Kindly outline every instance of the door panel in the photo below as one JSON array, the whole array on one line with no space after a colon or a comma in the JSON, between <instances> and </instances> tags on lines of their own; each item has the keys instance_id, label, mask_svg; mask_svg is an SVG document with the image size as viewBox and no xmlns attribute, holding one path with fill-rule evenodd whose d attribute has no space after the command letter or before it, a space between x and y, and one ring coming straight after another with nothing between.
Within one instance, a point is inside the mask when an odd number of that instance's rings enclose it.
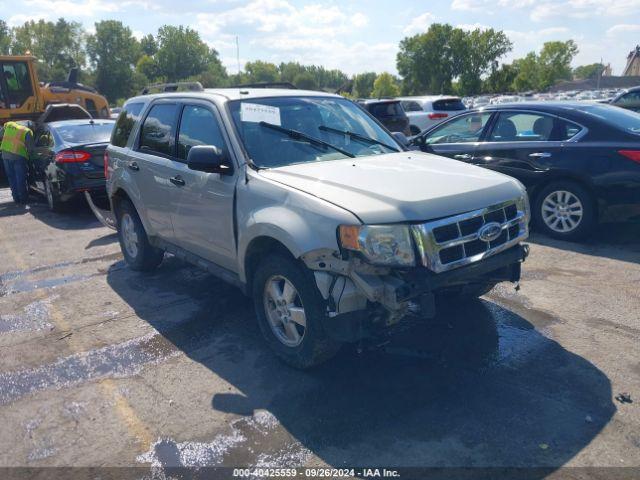
<instances>
[{"instance_id":1,"label":"door panel","mask_svg":"<svg viewBox=\"0 0 640 480\"><path fill-rule=\"evenodd\" d=\"M176 244L204 258L232 271L237 269L235 258L235 240L233 222L234 198L237 176L202 172L189 169L186 163L176 162L176 179L184 183L174 187L178 192L172 211L172 222L174 226ZM197 145L215 145L228 155L227 143L222 132L220 119L213 106L202 104L184 105L177 142L179 160L186 162L190 148Z\"/></svg>"}]
</instances>

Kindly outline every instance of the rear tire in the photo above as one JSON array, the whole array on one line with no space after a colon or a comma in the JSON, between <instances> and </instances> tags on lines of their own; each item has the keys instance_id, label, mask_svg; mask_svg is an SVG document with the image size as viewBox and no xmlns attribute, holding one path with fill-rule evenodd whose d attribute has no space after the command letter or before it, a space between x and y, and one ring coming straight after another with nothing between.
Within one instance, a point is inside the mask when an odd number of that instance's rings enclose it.
<instances>
[{"instance_id":1,"label":"rear tire","mask_svg":"<svg viewBox=\"0 0 640 480\"><path fill-rule=\"evenodd\" d=\"M45 195L47 202L49 210L53 212L59 213L63 211L65 206L65 203L61 201L59 195L55 190L49 178L45 178Z\"/></svg>"},{"instance_id":2,"label":"rear tire","mask_svg":"<svg viewBox=\"0 0 640 480\"><path fill-rule=\"evenodd\" d=\"M151 245L143 225L135 208L131 202L127 200L120 201L117 213L117 226L118 236L122 252L127 263L131 269L138 271L151 271L158 267L162 261L164 256L164 251Z\"/></svg>"},{"instance_id":3,"label":"rear tire","mask_svg":"<svg viewBox=\"0 0 640 480\"><path fill-rule=\"evenodd\" d=\"M583 239L591 233L597 222L597 213L596 202L591 193L578 183L571 181L558 181L549 184L537 194L534 204L533 215L535 223L540 231L554 238L569 241L575 241Z\"/></svg>"},{"instance_id":4,"label":"rear tire","mask_svg":"<svg viewBox=\"0 0 640 480\"><path fill-rule=\"evenodd\" d=\"M260 329L268 345L284 362L298 369L307 369L325 362L336 354L342 345L326 336L323 323L326 316L326 308L311 272L293 259L281 254L275 254L262 261L255 272L252 284L252 295Z\"/></svg>"}]
</instances>

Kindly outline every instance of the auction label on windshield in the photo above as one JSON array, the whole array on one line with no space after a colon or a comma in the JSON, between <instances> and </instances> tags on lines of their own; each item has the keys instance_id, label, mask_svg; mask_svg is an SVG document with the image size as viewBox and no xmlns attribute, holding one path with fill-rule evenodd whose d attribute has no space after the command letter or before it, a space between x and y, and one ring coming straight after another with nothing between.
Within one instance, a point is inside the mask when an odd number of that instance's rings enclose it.
<instances>
[{"instance_id":1,"label":"auction label on windshield","mask_svg":"<svg viewBox=\"0 0 640 480\"><path fill-rule=\"evenodd\" d=\"M266 105L242 102L241 105L241 120L244 122L252 122L256 123L263 122L279 126L281 126L280 112L279 108Z\"/></svg>"}]
</instances>

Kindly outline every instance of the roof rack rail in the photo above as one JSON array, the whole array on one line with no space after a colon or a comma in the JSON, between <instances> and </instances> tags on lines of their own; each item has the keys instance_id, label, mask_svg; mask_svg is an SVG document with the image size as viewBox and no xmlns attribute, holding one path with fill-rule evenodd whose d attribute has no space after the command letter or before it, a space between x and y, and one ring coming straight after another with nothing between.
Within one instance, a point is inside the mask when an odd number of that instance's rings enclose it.
<instances>
[{"instance_id":1,"label":"roof rack rail","mask_svg":"<svg viewBox=\"0 0 640 480\"><path fill-rule=\"evenodd\" d=\"M272 88L293 89L298 89L295 85L289 82L257 82L259 83L254 83L234 85L227 88Z\"/></svg>"},{"instance_id":2,"label":"roof rack rail","mask_svg":"<svg viewBox=\"0 0 640 480\"><path fill-rule=\"evenodd\" d=\"M205 90L200 82L195 81L193 82L183 82L163 83L153 84L146 87L142 90L141 95L145 95L149 94L153 92L158 93L167 92L190 91L200 92Z\"/></svg>"}]
</instances>

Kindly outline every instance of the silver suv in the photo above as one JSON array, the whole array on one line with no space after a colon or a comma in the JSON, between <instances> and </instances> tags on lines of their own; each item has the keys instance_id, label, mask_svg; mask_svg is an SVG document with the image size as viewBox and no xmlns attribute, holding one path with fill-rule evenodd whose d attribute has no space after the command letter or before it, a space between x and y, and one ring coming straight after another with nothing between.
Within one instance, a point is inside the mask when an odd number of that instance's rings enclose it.
<instances>
[{"instance_id":1,"label":"silver suv","mask_svg":"<svg viewBox=\"0 0 640 480\"><path fill-rule=\"evenodd\" d=\"M529 205L523 186L510 177L442 157L410 151L362 108L340 96L311 91L238 88L139 96L128 101L118 119L105 159L107 188L124 257L132 269L148 271L158 267L167 251L242 288L253 300L259 325L270 347L287 362L299 368L311 367L333 356L343 343L384 334L409 315L434 316L436 298L480 296L501 281L517 282L528 249L520 243L528 236Z\"/></svg>"}]
</instances>

